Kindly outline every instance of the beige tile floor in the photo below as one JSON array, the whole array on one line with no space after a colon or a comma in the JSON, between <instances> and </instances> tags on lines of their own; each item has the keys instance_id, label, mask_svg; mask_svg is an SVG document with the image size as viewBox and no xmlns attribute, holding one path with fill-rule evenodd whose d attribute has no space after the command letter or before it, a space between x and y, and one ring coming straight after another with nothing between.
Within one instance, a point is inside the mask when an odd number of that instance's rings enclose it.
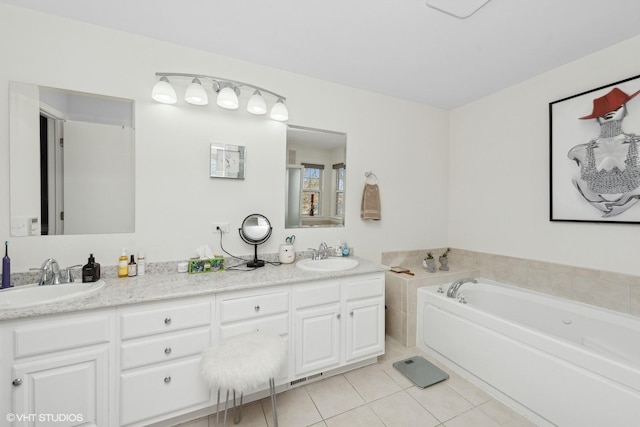
<instances>
[{"instance_id":1,"label":"beige tile floor","mask_svg":"<svg viewBox=\"0 0 640 427\"><path fill-rule=\"evenodd\" d=\"M531 427L535 425L416 348L406 348L388 336L386 342L386 354L378 359L378 363L289 390L277 395L278 423L280 427L460 427ZM421 355L450 374L449 380L424 389L418 388L392 367L392 363L415 355ZM270 398L244 405L240 427L273 427ZM215 427L214 415L182 424L179 427ZM233 419L228 418L228 425L233 426Z\"/></svg>"}]
</instances>

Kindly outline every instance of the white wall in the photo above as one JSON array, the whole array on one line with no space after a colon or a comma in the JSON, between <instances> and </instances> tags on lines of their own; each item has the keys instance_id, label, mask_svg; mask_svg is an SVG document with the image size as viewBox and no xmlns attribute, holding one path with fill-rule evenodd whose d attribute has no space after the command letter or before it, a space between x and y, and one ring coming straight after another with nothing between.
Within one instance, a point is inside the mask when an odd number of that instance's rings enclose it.
<instances>
[{"instance_id":1,"label":"white wall","mask_svg":"<svg viewBox=\"0 0 640 427\"><path fill-rule=\"evenodd\" d=\"M179 103L175 106L156 104L149 96L159 71L175 71L216 75L253 83L287 96L291 124L344 132L348 134L347 159L346 228L296 230L296 248L317 247L320 241L347 241L360 256L378 261L382 251L444 246L447 240L448 196L448 112L432 108L125 33L108 30L2 4L0 8L0 161L0 230L0 239L9 239L13 272L39 266L46 257L56 257L63 266L83 262L91 251L103 265L115 265L122 246L132 251L145 251L149 262L183 259L192 255L192 249L205 243L220 253L217 235L211 234L211 222L229 221L232 231L224 240L225 248L237 254L249 254L253 249L241 241L236 231L245 216L259 211L272 220L273 236L260 250L273 253L291 230L284 230L285 125L239 111L229 112L212 105L204 108ZM8 88L9 80L133 99L136 103L136 232L132 234L9 238L9 175ZM209 145L213 141L247 146L247 168L245 181L208 178ZM378 175L382 199L382 222L365 222L358 217L365 170Z\"/></svg>"},{"instance_id":2,"label":"white wall","mask_svg":"<svg viewBox=\"0 0 640 427\"><path fill-rule=\"evenodd\" d=\"M640 275L640 225L549 222L549 132L548 103L640 74L640 37L636 37L453 111L450 116L450 206L449 245L465 249L636 275ZM630 114L640 114L640 102L636 104L629 103ZM624 129L628 132L640 133L640 129Z\"/></svg>"}]
</instances>

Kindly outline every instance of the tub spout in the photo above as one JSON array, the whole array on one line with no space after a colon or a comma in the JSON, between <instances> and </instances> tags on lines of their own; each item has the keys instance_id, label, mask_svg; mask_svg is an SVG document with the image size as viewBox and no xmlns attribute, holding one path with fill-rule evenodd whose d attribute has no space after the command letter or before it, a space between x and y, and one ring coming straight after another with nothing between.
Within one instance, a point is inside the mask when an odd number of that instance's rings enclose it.
<instances>
[{"instance_id":1,"label":"tub spout","mask_svg":"<svg viewBox=\"0 0 640 427\"><path fill-rule=\"evenodd\" d=\"M469 282L473 283L477 283L477 280L473 278L463 278L452 282L448 289L447 293L447 297L452 298L456 298L459 288L465 283Z\"/></svg>"}]
</instances>

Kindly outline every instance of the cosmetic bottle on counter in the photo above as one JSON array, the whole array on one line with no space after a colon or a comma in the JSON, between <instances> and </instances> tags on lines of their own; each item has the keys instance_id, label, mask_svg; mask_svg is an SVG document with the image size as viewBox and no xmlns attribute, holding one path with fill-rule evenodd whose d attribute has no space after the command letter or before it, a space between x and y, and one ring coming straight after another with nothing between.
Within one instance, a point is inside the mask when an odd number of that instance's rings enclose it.
<instances>
[{"instance_id":1,"label":"cosmetic bottle on counter","mask_svg":"<svg viewBox=\"0 0 640 427\"><path fill-rule=\"evenodd\" d=\"M137 265L135 261L134 256L135 255L131 254L130 259L130 261L128 265L128 277L133 277L137 275Z\"/></svg>"},{"instance_id":2,"label":"cosmetic bottle on counter","mask_svg":"<svg viewBox=\"0 0 640 427\"><path fill-rule=\"evenodd\" d=\"M144 275L146 271L146 258L144 252L139 252L138 254L137 269L137 274L140 275Z\"/></svg>"},{"instance_id":3,"label":"cosmetic bottle on counter","mask_svg":"<svg viewBox=\"0 0 640 427\"><path fill-rule=\"evenodd\" d=\"M123 248L119 258L118 265L118 277L120 278L127 277L128 275L128 270L127 257L126 250Z\"/></svg>"},{"instance_id":4,"label":"cosmetic bottle on counter","mask_svg":"<svg viewBox=\"0 0 640 427\"><path fill-rule=\"evenodd\" d=\"M89 254L88 263L82 267L82 283L91 282L97 282L100 278L100 264L95 261L93 254Z\"/></svg>"}]
</instances>

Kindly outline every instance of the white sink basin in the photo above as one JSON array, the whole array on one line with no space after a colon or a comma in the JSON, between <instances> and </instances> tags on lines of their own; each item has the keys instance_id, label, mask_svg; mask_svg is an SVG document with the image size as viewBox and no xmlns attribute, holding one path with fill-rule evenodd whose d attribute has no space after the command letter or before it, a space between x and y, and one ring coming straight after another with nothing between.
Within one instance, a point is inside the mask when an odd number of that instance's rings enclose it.
<instances>
[{"instance_id":1,"label":"white sink basin","mask_svg":"<svg viewBox=\"0 0 640 427\"><path fill-rule=\"evenodd\" d=\"M38 286L37 284L26 285L0 291L0 309L9 309L25 307L55 302L85 296L98 291L106 284L102 279L96 282L88 283L75 282L63 284Z\"/></svg>"},{"instance_id":2,"label":"white sink basin","mask_svg":"<svg viewBox=\"0 0 640 427\"><path fill-rule=\"evenodd\" d=\"M339 258L329 258L317 260L310 259L310 258L301 260L296 263L296 267L308 271L318 271L327 272L348 270L354 268L359 264L358 260L351 258Z\"/></svg>"}]
</instances>

